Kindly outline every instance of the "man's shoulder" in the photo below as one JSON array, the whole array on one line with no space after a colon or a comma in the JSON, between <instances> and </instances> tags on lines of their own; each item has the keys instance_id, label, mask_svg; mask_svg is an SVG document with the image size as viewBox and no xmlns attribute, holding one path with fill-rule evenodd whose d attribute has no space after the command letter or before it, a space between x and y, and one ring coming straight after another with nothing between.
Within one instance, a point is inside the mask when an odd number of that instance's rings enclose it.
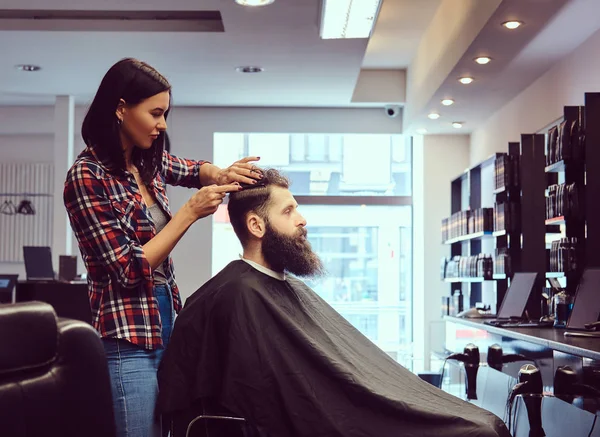
<instances>
[{"instance_id":1,"label":"man's shoulder","mask_svg":"<svg viewBox=\"0 0 600 437\"><path fill-rule=\"evenodd\" d=\"M215 298L222 298L232 294L236 294L243 291L250 291L256 287L256 279L251 267L246 263L239 260L231 262L196 291L193 295L205 296L209 294Z\"/></svg>"},{"instance_id":2,"label":"man's shoulder","mask_svg":"<svg viewBox=\"0 0 600 437\"><path fill-rule=\"evenodd\" d=\"M314 289L313 291L305 282L298 278L294 276L290 275L288 275L286 280L293 288L308 291L306 292L314 293Z\"/></svg>"},{"instance_id":3,"label":"man's shoulder","mask_svg":"<svg viewBox=\"0 0 600 437\"><path fill-rule=\"evenodd\" d=\"M218 285L222 285L232 287L251 287L257 277L255 270L247 263L241 260L233 260L211 279L213 281Z\"/></svg>"}]
</instances>

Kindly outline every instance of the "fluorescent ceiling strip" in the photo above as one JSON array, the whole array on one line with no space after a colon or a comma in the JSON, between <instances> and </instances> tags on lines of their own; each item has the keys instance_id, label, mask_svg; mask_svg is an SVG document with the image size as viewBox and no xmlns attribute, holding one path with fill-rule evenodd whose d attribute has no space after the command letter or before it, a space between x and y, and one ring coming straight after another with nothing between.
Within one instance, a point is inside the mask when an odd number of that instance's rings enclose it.
<instances>
[{"instance_id":1,"label":"fluorescent ceiling strip","mask_svg":"<svg viewBox=\"0 0 600 437\"><path fill-rule=\"evenodd\" d=\"M381 0L323 0L323 6L321 20L321 39L327 39L360 38L369 38L376 20Z\"/></svg>"}]
</instances>

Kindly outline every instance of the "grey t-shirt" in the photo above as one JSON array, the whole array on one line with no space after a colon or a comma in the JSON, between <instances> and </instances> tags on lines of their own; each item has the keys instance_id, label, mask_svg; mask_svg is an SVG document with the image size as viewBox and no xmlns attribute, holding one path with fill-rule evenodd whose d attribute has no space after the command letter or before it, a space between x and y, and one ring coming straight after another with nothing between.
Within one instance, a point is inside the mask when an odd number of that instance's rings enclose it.
<instances>
[{"instance_id":1,"label":"grey t-shirt","mask_svg":"<svg viewBox=\"0 0 600 437\"><path fill-rule=\"evenodd\" d=\"M161 231L165 227L168 222L168 216L164 212L158 203L155 203L147 208L154 223L157 233ZM167 284L167 279L164 270L162 262L153 272L154 284Z\"/></svg>"}]
</instances>

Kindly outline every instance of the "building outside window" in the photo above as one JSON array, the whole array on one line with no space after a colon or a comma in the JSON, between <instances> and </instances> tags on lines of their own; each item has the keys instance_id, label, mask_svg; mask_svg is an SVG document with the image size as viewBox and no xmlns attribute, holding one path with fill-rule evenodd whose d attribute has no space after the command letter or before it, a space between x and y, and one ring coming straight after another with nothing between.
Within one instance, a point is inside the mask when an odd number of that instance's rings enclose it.
<instances>
[{"instance_id":1,"label":"building outside window","mask_svg":"<svg viewBox=\"0 0 600 437\"><path fill-rule=\"evenodd\" d=\"M260 166L278 168L291 179L291 190L300 206L300 211L307 221L308 238L314 250L322 259L327 273L323 278L306 281L319 295L368 338L397 360L410 353L412 341L412 247L411 150L402 135L327 134L214 133L214 164L225 166L245 156L261 156ZM213 218L213 275L241 254L241 248L227 217L226 206L222 205Z\"/></svg>"}]
</instances>

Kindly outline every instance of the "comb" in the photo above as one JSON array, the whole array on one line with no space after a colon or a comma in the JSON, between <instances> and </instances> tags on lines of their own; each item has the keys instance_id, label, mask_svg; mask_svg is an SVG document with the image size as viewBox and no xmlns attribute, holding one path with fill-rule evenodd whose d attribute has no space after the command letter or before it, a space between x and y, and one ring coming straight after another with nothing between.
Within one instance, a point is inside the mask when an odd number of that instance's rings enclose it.
<instances>
[{"instance_id":1,"label":"comb","mask_svg":"<svg viewBox=\"0 0 600 437\"><path fill-rule=\"evenodd\" d=\"M240 183L241 186L243 190L256 189L254 188L264 187L267 185L265 180L263 179L261 180L256 180L256 183L254 184L244 183Z\"/></svg>"}]
</instances>

